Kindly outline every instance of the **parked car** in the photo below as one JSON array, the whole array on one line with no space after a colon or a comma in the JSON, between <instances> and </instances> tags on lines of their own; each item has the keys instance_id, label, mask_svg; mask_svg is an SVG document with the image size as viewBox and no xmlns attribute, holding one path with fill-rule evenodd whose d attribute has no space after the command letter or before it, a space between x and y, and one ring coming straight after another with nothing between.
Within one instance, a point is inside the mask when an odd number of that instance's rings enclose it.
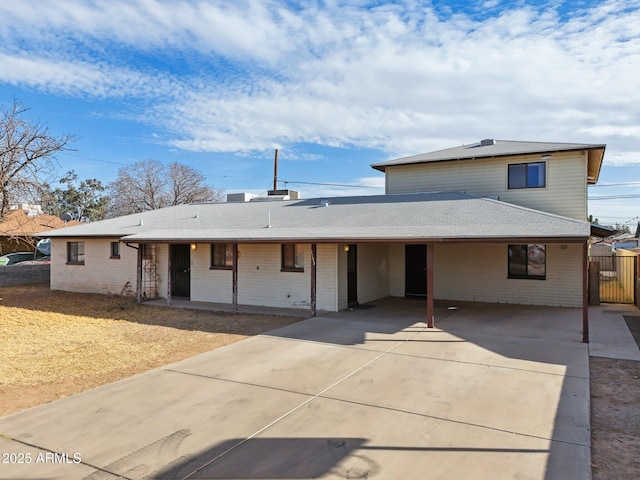
<instances>
[{"instance_id":1,"label":"parked car","mask_svg":"<svg viewBox=\"0 0 640 480\"><path fill-rule=\"evenodd\" d=\"M4 255L0 256L0 266L4 266L11 265L22 262L32 260L37 260L35 252L15 252ZM43 258L42 256L38 258Z\"/></svg>"}]
</instances>

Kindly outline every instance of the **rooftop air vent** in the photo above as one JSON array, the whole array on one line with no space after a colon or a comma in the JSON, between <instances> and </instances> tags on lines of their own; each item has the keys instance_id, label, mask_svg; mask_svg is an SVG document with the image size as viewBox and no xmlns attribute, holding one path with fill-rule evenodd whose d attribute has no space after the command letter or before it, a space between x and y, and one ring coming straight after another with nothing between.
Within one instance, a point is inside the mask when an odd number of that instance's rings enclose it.
<instances>
[{"instance_id":1,"label":"rooftop air vent","mask_svg":"<svg viewBox=\"0 0 640 480\"><path fill-rule=\"evenodd\" d=\"M480 141L480 146L487 146L496 144L496 141L493 139L484 139Z\"/></svg>"}]
</instances>

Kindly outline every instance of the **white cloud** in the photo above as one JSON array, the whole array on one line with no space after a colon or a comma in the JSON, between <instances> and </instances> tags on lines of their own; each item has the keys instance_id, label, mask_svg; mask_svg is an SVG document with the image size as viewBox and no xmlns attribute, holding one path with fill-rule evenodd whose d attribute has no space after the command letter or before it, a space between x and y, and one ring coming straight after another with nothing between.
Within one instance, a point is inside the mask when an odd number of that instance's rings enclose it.
<instances>
[{"instance_id":1,"label":"white cloud","mask_svg":"<svg viewBox=\"0 0 640 480\"><path fill-rule=\"evenodd\" d=\"M567 22L553 8L515 7L481 21L458 13L442 21L429 6L409 1L369 8L350 3L303 4L296 9L279 0L228 2L92 0L36 0L0 3L0 65L0 82L28 85L48 92L115 97L142 97L146 110L138 117L166 131L165 141L181 149L200 151L263 151L299 142L381 149L391 156L408 155L489 138L610 143L607 153L610 164L640 164L640 135L637 107L640 103L640 2L611 0L587 10L575 11ZM163 73L157 61L164 55L187 58L194 53L200 62L188 78L179 79L179 73ZM129 57L151 57L148 67L128 63ZM234 68L207 65L207 58ZM498 1L488 0L483 7L494 9ZM121 59L111 51L125 54Z\"/></svg>"},{"instance_id":2,"label":"white cloud","mask_svg":"<svg viewBox=\"0 0 640 480\"><path fill-rule=\"evenodd\" d=\"M69 96L88 96L102 98L110 97L117 98L129 96L139 98L154 98L168 92L175 92L179 87L167 77L152 77L133 70L114 68L104 65L79 62L57 61L46 58L27 55L11 55L0 53L0 64L2 68L1 78L5 83L17 85L24 85L44 91Z\"/></svg>"}]
</instances>

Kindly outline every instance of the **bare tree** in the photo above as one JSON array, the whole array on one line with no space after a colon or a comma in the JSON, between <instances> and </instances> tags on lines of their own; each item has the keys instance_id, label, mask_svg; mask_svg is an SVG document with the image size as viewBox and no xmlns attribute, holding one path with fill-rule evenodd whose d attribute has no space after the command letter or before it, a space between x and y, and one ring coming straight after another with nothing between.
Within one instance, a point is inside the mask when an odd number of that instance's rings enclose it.
<instances>
[{"instance_id":1,"label":"bare tree","mask_svg":"<svg viewBox=\"0 0 640 480\"><path fill-rule=\"evenodd\" d=\"M222 200L221 192L205 184L206 179L202 173L183 164L173 162L167 168L167 177L169 189L171 195L170 204L174 205L198 202L213 202Z\"/></svg>"},{"instance_id":2,"label":"bare tree","mask_svg":"<svg viewBox=\"0 0 640 480\"><path fill-rule=\"evenodd\" d=\"M43 176L48 172L52 166L51 161L56 153L63 150L74 138L68 134L58 138L50 135L47 128L37 123L30 122L21 117L28 110L15 100L10 109L3 109L0 113L0 220L6 215L11 204L20 202L29 203L37 203Z\"/></svg>"},{"instance_id":3,"label":"bare tree","mask_svg":"<svg viewBox=\"0 0 640 480\"><path fill-rule=\"evenodd\" d=\"M188 166L175 162L166 167L160 162L156 160L144 160L127 167L119 168L117 179L109 185L110 204L108 208L107 216L112 217L157 209L180 204L199 202L215 202L221 199L222 193L218 190L205 184L205 178L202 173Z\"/></svg>"}]
</instances>

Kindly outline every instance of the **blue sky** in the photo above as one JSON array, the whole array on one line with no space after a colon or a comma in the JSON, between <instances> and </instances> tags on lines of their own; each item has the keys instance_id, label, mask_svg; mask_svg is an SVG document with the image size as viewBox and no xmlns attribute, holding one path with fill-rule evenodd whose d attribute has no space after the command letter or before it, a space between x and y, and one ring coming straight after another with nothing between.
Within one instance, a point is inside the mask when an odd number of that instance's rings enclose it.
<instances>
[{"instance_id":1,"label":"blue sky","mask_svg":"<svg viewBox=\"0 0 640 480\"><path fill-rule=\"evenodd\" d=\"M589 188L589 211L603 223L637 223L640 205L640 0L572 1L384 1L186 0L5 0L0 3L0 104L7 108L15 98L30 108L27 117L46 124L54 135L68 133L78 136L72 151L57 156L59 175L74 168L80 177L114 181L118 169L144 159L182 162L203 171L209 183L228 192L264 192L272 186L274 149L279 148L279 185L300 190L305 197L383 193L383 175L369 167L370 163L475 142L483 138L608 144L599 186ZM360 187L313 185L308 183L355 185Z\"/></svg>"}]
</instances>

